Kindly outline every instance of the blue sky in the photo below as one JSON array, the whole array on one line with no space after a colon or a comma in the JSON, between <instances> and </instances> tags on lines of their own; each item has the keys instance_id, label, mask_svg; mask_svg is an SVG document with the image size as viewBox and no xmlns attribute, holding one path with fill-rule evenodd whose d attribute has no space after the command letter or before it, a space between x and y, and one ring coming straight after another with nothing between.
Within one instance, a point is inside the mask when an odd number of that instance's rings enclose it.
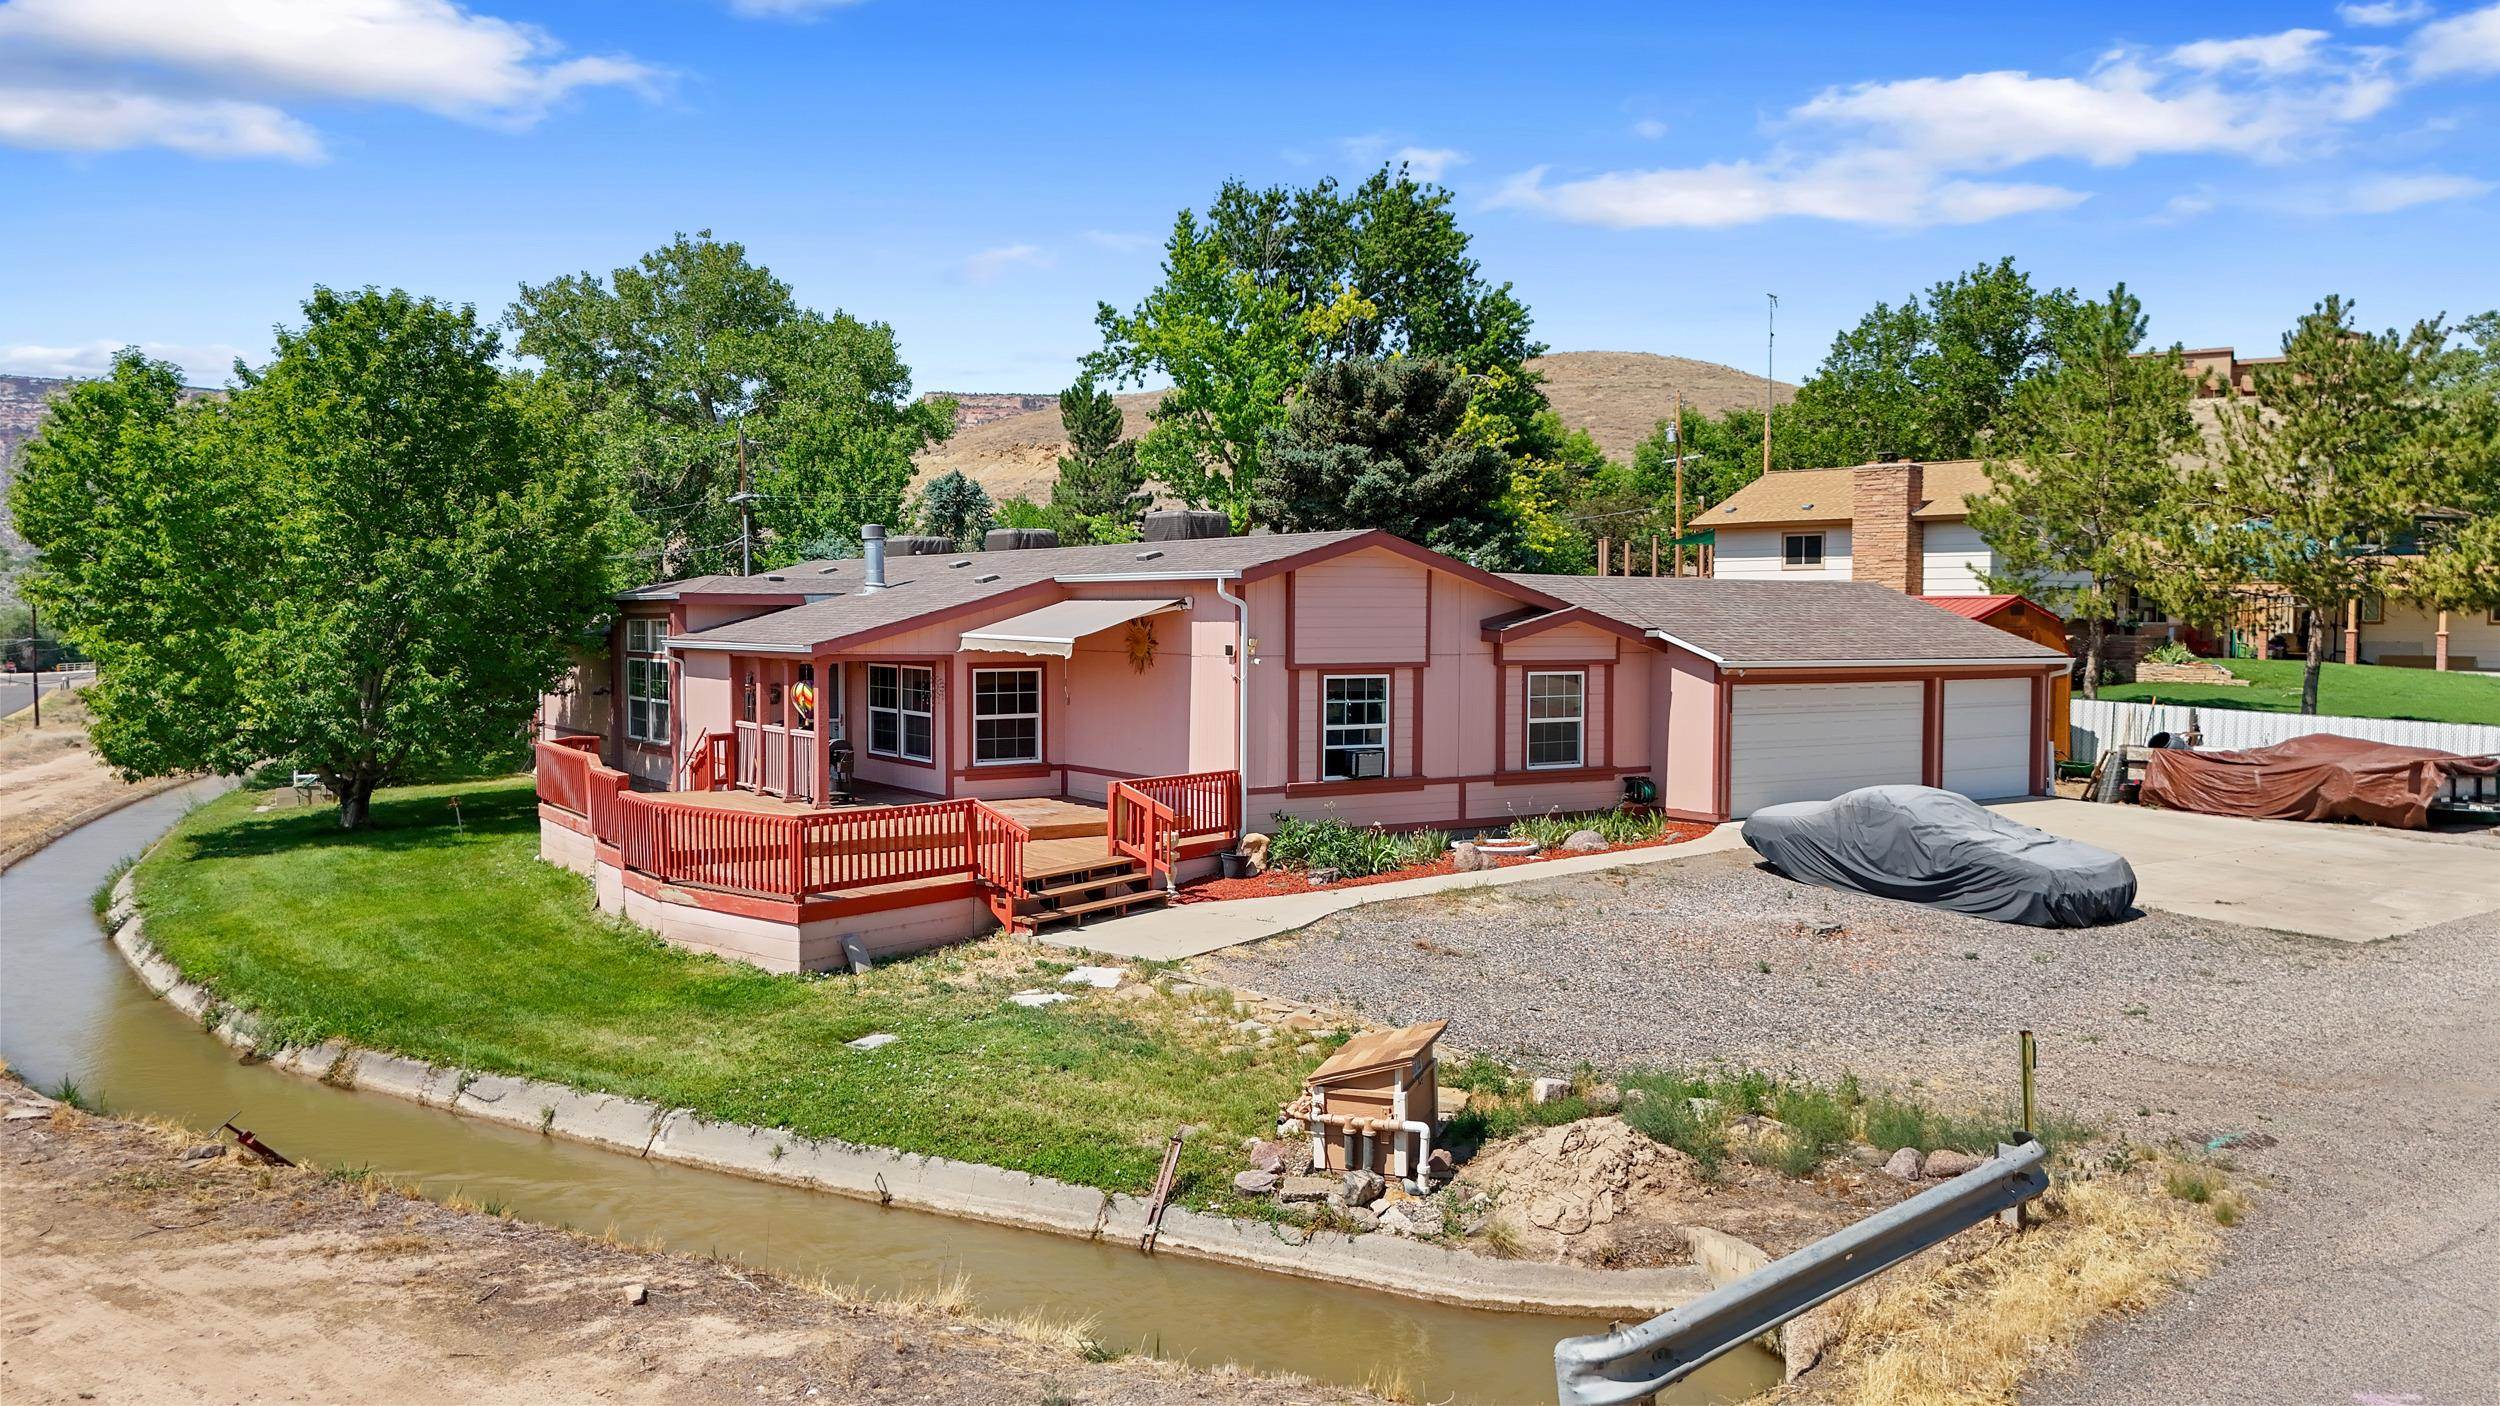
<instances>
[{"instance_id":1,"label":"blue sky","mask_svg":"<svg viewBox=\"0 0 2500 1406\"><path fill-rule=\"evenodd\" d=\"M921 389L1055 390L1094 341L1095 302L1129 303L1155 280L1156 246L1177 208L1203 203L1225 177L1301 183L1401 155L1451 186L1488 274L1516 284L1555 349L1644 350L1762 366L1764 292L1781 294L1779 373L1794 380L1860 312L1984 259L2010 253L2042 280L2098 291L2123 278L2146 300L2157 339L2267 350L2295 314L2330 290L2353 295L2373 325L2500 305L2500 6L2396 0L2344 4L1740 6L946 5L889 0L679 0L650 4L483 0L0 0L0 371L92 372L117 344L140 343L214 384L238 350L256 360L313 283L398 285L499 311L519 282L624 263L683 228L738 238L813 305L891 322Z\"/></svg>"}]
</instances>

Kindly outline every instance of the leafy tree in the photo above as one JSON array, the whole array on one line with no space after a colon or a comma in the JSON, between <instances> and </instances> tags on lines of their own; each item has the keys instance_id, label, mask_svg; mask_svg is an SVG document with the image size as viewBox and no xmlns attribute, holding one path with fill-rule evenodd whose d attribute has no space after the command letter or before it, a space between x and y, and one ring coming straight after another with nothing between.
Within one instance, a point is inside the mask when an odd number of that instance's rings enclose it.
<instances>
[{"instance_id":1,"label":"leafy tree","mask_svg":"<svg viewBox=\"0 0 2500 1406\"><path fill-rule=\"evenodd\" d=\"M985 488L957 469L931 480L921 492L919 517L923 533L948 538L960 546L974 546L993 523L994 515L991 499Z\"/></svg>"},{"instance_id":2,"label":"leafy tree","mask_svg":"<svg viewBox=\"0 0 2500 1406\"><path fill-rule=\"evenodd\" d=\"M376 787L480 764L508 753L585 625L605 608L622 521L613 494L589 458L569 406L539 382L499 372L500 340L468 310L399 292L315 290L300 329L279 329L275 360L257 371L239 365L230 396L181 405L177 371L126 351L108 378L74 387L30 446L11 504L43 558L28 587L102 667L89 697L99 753L129 775L238 770L271 756L314 770L340 800L343 827L363 826Z\"/></svg>"},{"instance_id":3,"label":"leafy tree","mask_svg":"<svg viewBox=\"0 0 2500 1406\"><path fill-rule=\"evenodd\" d=\"M1171 385L1138 452L1147 474L1193 505L1222 507L1247 526L1265 444L1284 427L1286 402L1315 367L1331 362L1399 356L1448 361L1466 374L1479 411L1524 434L1544 400L1524 362L1544 349L1530 338L1528 313L1508 289L1486 283L1450 208L1450 191L1413 180L1402 168L1383 168L1350 192L1327 180L1301 190L1227 182L1202 218L1185 209L1167 240L1162 282L1128 314L1103 304L1096 315L1105 345L1087 361L1087 374L1134 385L1159 376Z\"/></svg>"},{"instance_id":4,"label":"leafy tree","mask_svg":"<svg viewBox=\"0 0 2500 1406\"><path fill-rule=\"evenodd\" d=\"M1123 438L1125 417L1114 396L1086 377L1060 394L1060 411L1071 449L1058 459L1058 474L1051 491L1052 506L1075 518L1133 518L1145 509L1150 497L1143 491L1144 471L1138 462L1136 442Z\"/></svg>"},{"instance_id":5,"label":"leafy tree","mask_svg":"<svg viewBox=\"0 0 2500 1406\"><path fill-rule=\"evenodd\" d=\"M1815 373L1801 385L1793 414L1817 465L1866 462L1885 452L1930 459L1969 458L1978 452L1982 435L2009 404L2019 384L2054 368L2061 327L2075 315L2072 290L2038 290L2008 257L1943 281L1897 307L1881 302L1853 327L1840 333Z\"/></svg>"},{"instance_id":6,"label":"leafy tree","mask_svg":"<svg viewBox=\"0 0 2500 1406\"><path fill-rule=\"evenodd\" d=\"M2419 539L2420 555L2397 564L2404 594L2435 609L2482 612L2500 608L2500 311L2470 316L2459 325L2461 340L2441 356L2431 381L2434 404L2430 454L2441 479L2436 516L2425 521Z\"/></svg>"},{"instance_id":7,"label":"leafy tree","mask_svg":"<svg viewBox=\"0 0 2500 1406\"><path fill-rule=\"evenodd\" d=\"M2452 429L2438 394L2450 334L2436 322L2419 323L2410 333L2360 331L2345 300L2330 295L2283 337L2284 361L2258 369L2256 402L2236 401L2222 410L2220 460L2181 492L2165 523L2164 542L2178 569L2161 583L2165 598L2219 609L2248 587L2268 587L2288 595L2307 622L2312 642L2303 683L2302 712L2316 713L2319 674L2330 630L2339 627L2347 601L2395 593L2416 569L2386 549L2415 530L2417 514L2437 509L2461 487L2466 466L2442 454Z\"/></svg>"},{"instance_id":8,"label":"leafy tree","mask_svg":"<svg viewBox=\"0 0 2500 1406\"><path fill-rule=\"evenodd\" d=\"M1050 504L1038 504L1027 498L1014 496L999 500L995 506L995 525L1004 528L1048 529L1058 534L1062 546L1130 542L1141 538L1141 525L1138 517L1130 514L1079 515Z\"/></svg>"},{"instance_id":9,"label":"leafy tree","mask_svg":"<svg viewBox=\"0 0 2500 1406\"><path fill-rule=\"evenodd\" d=\"M2082 305L2061 332L2056 370L2021 383L1988 442L1989 490L1969 503L1969 520L1993 549L2002 569L1990 576L1991 589L2030 595L2080 623L2084 637L2083 684L2086 696L2096 698L2107 623L2122 611L2126 592L2151 570L2148 529L2180 482L2179 458L2201 442L2190 409L2195 390L2176 347L2159 356L2138 355L2147 328L2141 304L2122 283L2103 301Z\"/></svg>"},{"instance_id":10,"label":"leafy tree","mask_svg":"<svg viewBox=\"0 0 2500 1406\"><path fill-rule=\"evenodd\" d=\"M766 564L794 560L801 544L855 533L860 522L894 522L912 473L912 455L952 433L952 402L914 403L890 326L801 308L790 289L733 242L715 240L708 229L673 241L603 278L587 271L524 287L507 315L518 353L544 363L545 377L582 415L601 464L622 483L663 576L737 567L742 440Z\"/></svg>"},{"instance_id":11,"label":"leafy tree","mask_svg":"<svg viewBox=\"0 0 2500 1406\"><path fill-rule=\"evenodd\" d=\"M1507 564L1515 546L1515 528L1502 506L1514 465L1500 449L1460 432L1469 400L1462 376L1441 363L1401 358L1384 361L1337 361L1314 369L1268 450L1268 467L1251 505L1256 519L1286 532L1376 527L1445 553L1486 564Z\"/></svg>"}]
</instances>

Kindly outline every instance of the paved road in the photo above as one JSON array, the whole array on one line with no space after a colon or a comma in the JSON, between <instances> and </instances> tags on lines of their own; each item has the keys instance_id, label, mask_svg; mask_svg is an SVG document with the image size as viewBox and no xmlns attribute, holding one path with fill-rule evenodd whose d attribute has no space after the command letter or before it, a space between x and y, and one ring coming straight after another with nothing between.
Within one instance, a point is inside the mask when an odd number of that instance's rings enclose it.
<instances>
[{"instance_id":1,"label":"paved road","mask_svg":"<svg viewBox=\"0 0 2500 1406\"><path fill-rule=\"evenodd\" d=\"M32 685L37 676L24 673L0 673L0 717L10 716L29 707L33 700ZM40 675L46 700L65 683L75 686L92 679L93 673L47 674Z\"/></svg>"},{"instance_id":2,"label":"paved road","mask_svg":"<svg viewBox=\"0 0 2500 1406\"><path fill-rule=\"evenodd\" d=\"M1509 1051L1539 1067L1723 1060L1964 1089L2003 1088L2010 1030L2038 1029L2049 1099L2149 1144L2258 1132L2268 1143L2228 1154L2252 1185L2251 1209L2214 1274L2146 1317L2101 1333L2073 1370L2038 1381L2024 1398L2035 1406L2094 1406L2114 1402L2279 1406L2471 1406L2500 1400L2500 1161L2500 899L2388 939L2366 929L2310 935L2213 920L2183 891L2178 907L2090 933L2042 932L1789 884L1731 852L1350 911L1295 936L1198 959L1227 981L1304 999L1341 1001L1392 1022L1446 1014L1463 1048ZM2371 925L2385 916L2344 902L2383 847L2422 863L2468 862L2500 876L2500 853L2458 838L2341 830L2364 854L2301 853L2337 831L2313 826L2301 843L2277 849L2278 904L2297 909L2304 882L2328 896L2315 906ZM2246 836L2232 822L2175 816L2209 826L2211 853ZM2247 875L2222 872L2216 892L2247 893ZM2161 844L2199 843L2166 826Z\"/></svg>"}]
</instances>

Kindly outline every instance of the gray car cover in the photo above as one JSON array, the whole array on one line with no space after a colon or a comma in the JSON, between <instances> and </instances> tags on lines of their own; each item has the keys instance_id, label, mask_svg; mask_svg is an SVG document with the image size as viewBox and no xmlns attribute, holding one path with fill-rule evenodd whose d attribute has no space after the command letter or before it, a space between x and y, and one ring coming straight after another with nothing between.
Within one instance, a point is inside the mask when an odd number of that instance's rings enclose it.
<instances>
[{"instance_id":1,"label":"gray car cover","mask_svg":"<svg viewBox=\"0 0 2500 1406\"><path fill-rule=\"evenodd\" d=\"M1957 793L1919 786L1891 785L1857 789L1829 801L1780 804L1754 812L1743 824L1742 838L1777 871L1793 879L1833 888L1922 903L1992 920L2041 926L2084 927L2123 919L2132 908L2138 885L2130 864L2117 854L2016 823Z\"/></svg>"}]
</instances>

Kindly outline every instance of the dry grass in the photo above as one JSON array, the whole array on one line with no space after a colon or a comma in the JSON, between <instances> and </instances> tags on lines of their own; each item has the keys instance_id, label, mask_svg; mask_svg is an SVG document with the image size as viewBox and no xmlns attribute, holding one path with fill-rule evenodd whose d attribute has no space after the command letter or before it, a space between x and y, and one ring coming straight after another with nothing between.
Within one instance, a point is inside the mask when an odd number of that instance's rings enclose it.
<instances>
[{"instance_id":1,"label":"dry grass","mask_svg":"<svg viewBox=\"0 0 2500 1406\"><path fill-rule=\"evenodd\" d=\"M2044 1199L2043 1223L1942 1267L1877 1284L1843 1308L1836 1347L1793 1399L1843 1400L1869 1406L2012 1406L2026 1377L2069 1360L2083 1334L2110 1316L2142 1313L2178 1285L2204 1274L2220 1247L2211 1216L2165 1189L2162 1172L2149 1167L2135 1173L2059 1183Z\"/></svg>"}]
</instances>

